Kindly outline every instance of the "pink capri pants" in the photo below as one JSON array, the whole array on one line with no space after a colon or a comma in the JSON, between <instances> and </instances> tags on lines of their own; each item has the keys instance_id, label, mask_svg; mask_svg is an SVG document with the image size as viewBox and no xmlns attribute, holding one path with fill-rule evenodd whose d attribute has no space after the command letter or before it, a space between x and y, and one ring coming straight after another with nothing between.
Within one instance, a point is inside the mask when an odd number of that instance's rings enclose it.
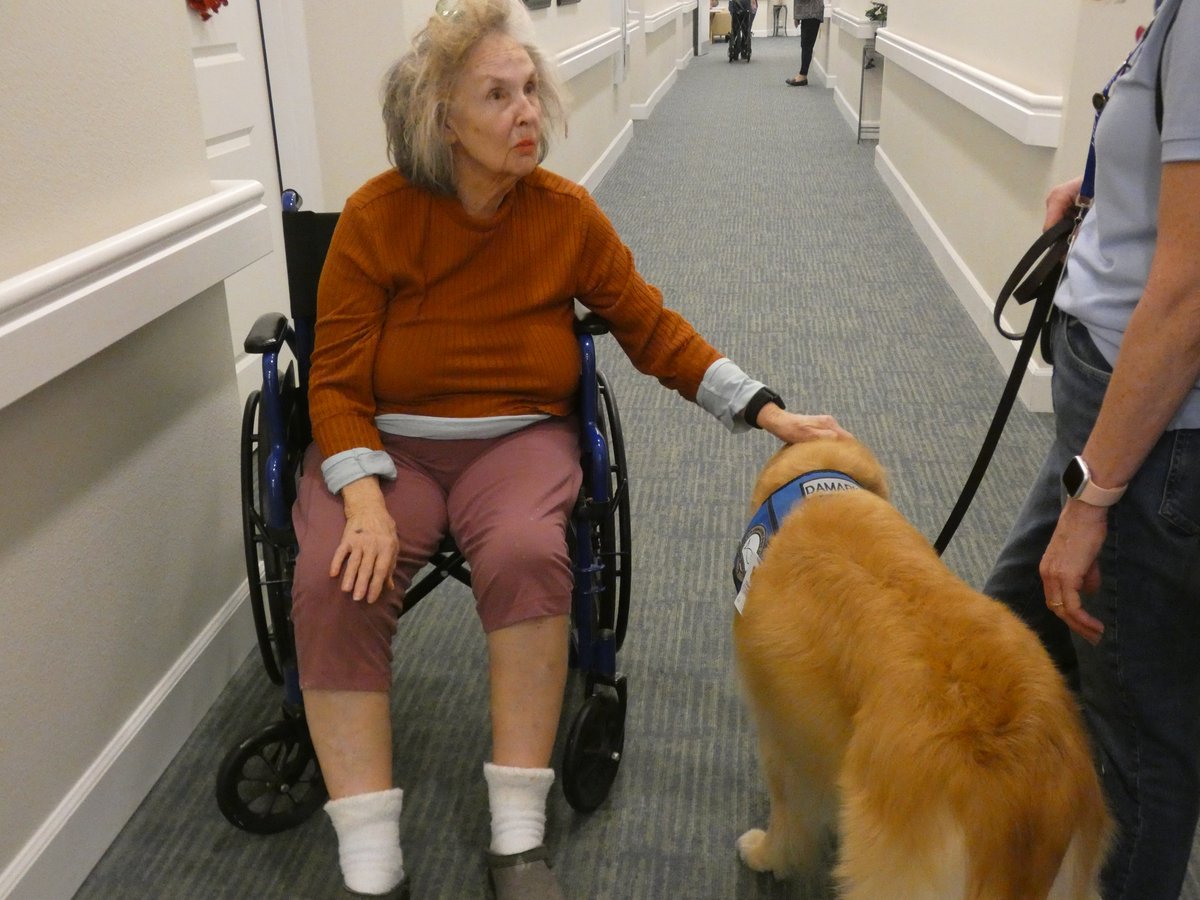
<instances>
[{"instance_id":1,"label":"pink capri pants","mask_svg":"<svg viewBox=\"0 0 1200 900\"><path fill-rule=\"evenodd\" d=\"M469 563L477 611L486 633L527 620L568 614L573 580L566 540L566 524L582 483L577 422L573 417L546 420L497 439L437 440L382 435L384 448L396 463L397 480L380 480L387 508L396 523L400 546L392 590L386 588L377 602L355 601L328 572L346 522L341 497L329 492L320 473L321 456L314 443L307 452L293 515L299 550L293 584L293 616L301 688L387 692L391 684L392 644L407 587L449 532Z\"/></svg>"}]
</instances>

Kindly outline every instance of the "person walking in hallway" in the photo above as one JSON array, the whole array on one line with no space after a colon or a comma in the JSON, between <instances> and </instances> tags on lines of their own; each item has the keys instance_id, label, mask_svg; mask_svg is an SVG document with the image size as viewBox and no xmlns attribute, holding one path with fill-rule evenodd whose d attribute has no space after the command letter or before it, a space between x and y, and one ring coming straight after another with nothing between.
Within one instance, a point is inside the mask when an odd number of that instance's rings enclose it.
<instances>
[{"instance_id":1,"label":"person walking in hallway","mask_svg":"<svg viewBox=\"0 0 1200 900\"><path fill-rule=\"evenodd\" d=\"M809 70L824 14L824 0L793 0L794 24L800 28L801 36L801 63L798 75L785 80L789 86L807 86Z\"/></svg>"}]
</instances>

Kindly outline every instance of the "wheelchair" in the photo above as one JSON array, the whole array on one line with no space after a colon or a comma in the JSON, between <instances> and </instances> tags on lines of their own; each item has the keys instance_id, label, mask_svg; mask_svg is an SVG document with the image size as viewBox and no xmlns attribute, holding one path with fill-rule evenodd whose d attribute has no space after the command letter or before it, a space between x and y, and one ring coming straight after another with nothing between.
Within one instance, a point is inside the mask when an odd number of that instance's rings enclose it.
<instances>
[{"instance_id":1,"label":"wheelchair","mask_svg":"<svg viewBox=\"0 0 1200 900\"><path fill-rule=\"evenodd\" d=\"M290 518L303 454L312 437L307 411L308 360L313 346L317 282L339 214L299 211L299 196L289 190L284 196L283 219L291 314L266 313L255 322L244 342L246 351L262 357L262 387L246 399L240 437L240 468L244 546L253 619L263 665L270 680L283 688L282 717L233 746L218 766L215 799L228 822L250 833L269 834L297 826L325 804L327 793L305 721L290 615L292 575L298 549ZM616 671L616 659L627 630L630 588L630 510L623 434L612 388L597 365L594 337L608 331L602 319L590 314L575 321L582 358L578 409L583 486L569 521L568 536L574 576L569 649L570 667L582 677L584 699L567 733L561 759L561 782L566 799L577 812L592 812L607 798L622 759L627 698L626 677ZM405 595L405 615L447 577L470 585L470 571L461 553L447 537ZM294 359L283 366L280 355L286 348Z\"/></svg>"}]
</instances>

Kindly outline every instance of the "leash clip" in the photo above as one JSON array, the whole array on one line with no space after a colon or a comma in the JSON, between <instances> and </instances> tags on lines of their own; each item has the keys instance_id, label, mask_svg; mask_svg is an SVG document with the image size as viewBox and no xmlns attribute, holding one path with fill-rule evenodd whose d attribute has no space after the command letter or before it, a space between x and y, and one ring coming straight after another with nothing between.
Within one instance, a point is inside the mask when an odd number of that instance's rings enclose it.
<instances>
[{"instance_id":1,"label":"leash clip","mask_svg":"<svg viewBox=\"0 0 1200 900\"><path fill-rule=\"evenodd\" d=\"M1068 239L1068 248L1072 245L1079 231L1081 225L1088 212L1093 204L1093 198L1081 195L1077 195L1074 201L1074 208L1075 212L1073 228Z\"/></svg>"}]
</instances>

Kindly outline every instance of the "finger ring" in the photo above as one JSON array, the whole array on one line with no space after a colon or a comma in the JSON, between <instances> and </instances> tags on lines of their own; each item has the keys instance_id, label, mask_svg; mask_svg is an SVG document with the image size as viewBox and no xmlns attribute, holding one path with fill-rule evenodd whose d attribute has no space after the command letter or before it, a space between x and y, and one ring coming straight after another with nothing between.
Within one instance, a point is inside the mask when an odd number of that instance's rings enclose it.
<instances>
[{"instance_id":1,"label":"finger ring","mask_svg":"<svg viewBox=\"0 0 1200 900\"><path fill-rule=\"evenodd\" d=\"M1049 606L1054 609L1059 609L1063 607L1063 601L1050 601Z\"/></svg>"}]
</instances>

